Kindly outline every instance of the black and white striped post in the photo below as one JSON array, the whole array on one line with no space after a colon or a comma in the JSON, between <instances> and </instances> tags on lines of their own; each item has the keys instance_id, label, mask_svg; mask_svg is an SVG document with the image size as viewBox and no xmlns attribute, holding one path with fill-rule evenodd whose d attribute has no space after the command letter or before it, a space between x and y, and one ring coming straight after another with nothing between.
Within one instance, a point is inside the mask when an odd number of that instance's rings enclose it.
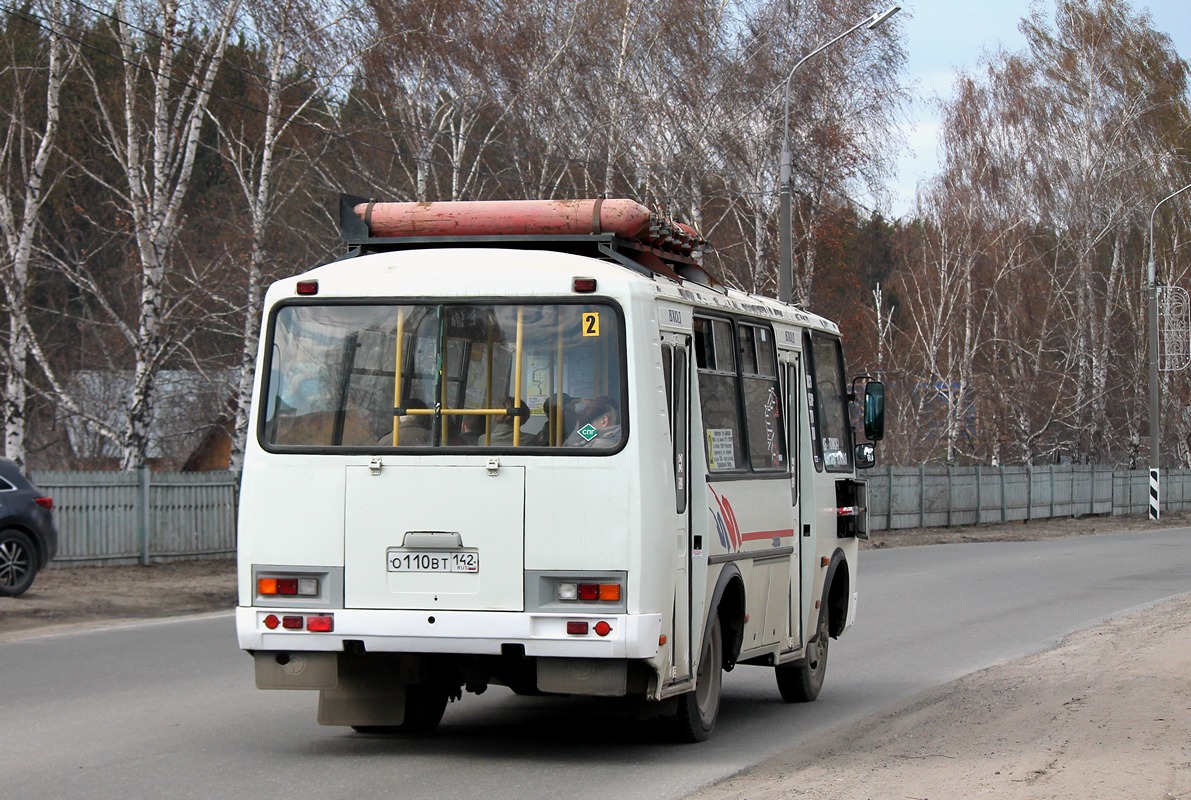
<instances>
[{"instance_id":1,"label":"black and white striped post","mask_svg":"<svg viewBox=\"0 0 1191 800\"><path fill-rule=\"evenodd\" d=\"M1160 490L1159 469L1151 469L1149 472L1149 519L1154 520L1158 520L1160 516Z\"/></svg>"}]
</instances>

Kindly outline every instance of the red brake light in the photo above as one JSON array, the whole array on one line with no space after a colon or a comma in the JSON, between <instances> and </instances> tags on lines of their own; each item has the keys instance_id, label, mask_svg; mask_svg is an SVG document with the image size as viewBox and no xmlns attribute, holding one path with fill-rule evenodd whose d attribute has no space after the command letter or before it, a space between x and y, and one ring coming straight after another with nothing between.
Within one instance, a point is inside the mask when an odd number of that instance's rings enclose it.
<instances>
[{"instance_id":1,"label":"red brake light","mask_svg":"<svg viewBox=\"0 0 1191 800\"><path fill-rule=\"evenodd\" d=\"M298 595L298 578L277 578L277 593L284 595Z\"/></svg>"},{"instance_id":2,"label":"red brake light","mask_svg":"<svg viewBox=\"0 0 1191 800\"><path fill-rule=\"evenodd\" d=\"M568 635L586 635L588 632L588 623L585 621L568 621L566 625L566 630Z\"/></svg>"},{"instance_id":3,"label":"red brake light","mask_svg":"<svg viewBox=\"0 0 1191 800\"><path fill-rule=\"evenodd\" d=\"M33 500L37 505L45 509L50 510L53 508L53 501L51 497L38 497Z\"/></svg>"},{"instance_id":4,"label":"red brake light","mask_svg":"<svg viewBox=\"0 0 1191 800\"><path fill-rule=\"evenodd\" d=\"M587 277L575 277L573 280L573 291L577 293L593 293L596 289L597 283L595 278Z\"/></svg>"},{"instance_id":5,"label":"red brake light","mask_svg":"<svg viewBox=\"0 0 1191 800\"><path fill-rule=\"evenodd\" d=\"M584 601L597 601L599 598L599 584L579 584L577 588L578 590L578 599Z\"/></svg>"},{"instance_id":6,"label":"red brake light","mask_svg":"<svg viewBox=\"0 0 1191 800\"><path fill-rule=\"evenodd\" d=\"M305 281L298 281L296 288L297 295L314 295L318 294L318 280L307 280Z\"/></svg>"},{"instance_id":7,"label":"red brake light","mask_svg":"<svg viewBox=\"0 0 1191 800\"><path fill-rule=\"evenodd\" d=\"M282 617L282 627L291 630L301 630L303 626L303 617L299 616L287 616Z\"/></svg>"}]
</instances>

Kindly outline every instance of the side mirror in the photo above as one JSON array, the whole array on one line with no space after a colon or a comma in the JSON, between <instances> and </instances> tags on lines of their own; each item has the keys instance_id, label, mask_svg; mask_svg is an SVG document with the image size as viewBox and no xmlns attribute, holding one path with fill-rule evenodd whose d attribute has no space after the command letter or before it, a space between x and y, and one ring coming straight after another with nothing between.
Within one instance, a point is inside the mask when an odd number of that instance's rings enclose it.
<instances>
[{"instance_id":1,"label":"side mirror","mask_svg":"<svg viewBox=\"0 0 1191 800\"><path fill-rule=\"evenodd\" d=\"M885 394L883 382L870 380L865 386L864 417L864 429L866 438L872 441L877 441L883 438L884 432L885 408Z\"/></svg>"},{"instance_id":2,"label":"side mirror","mask_svg":"<svg viewBox=\"0 0 1191 800\"><path fill-rule=\"evenodd\" d=\"M869 469L876 465L876 452L875 445L870 442L856 445L855 450L855 465L857 469Z\"/></svg>"}]
</instances>

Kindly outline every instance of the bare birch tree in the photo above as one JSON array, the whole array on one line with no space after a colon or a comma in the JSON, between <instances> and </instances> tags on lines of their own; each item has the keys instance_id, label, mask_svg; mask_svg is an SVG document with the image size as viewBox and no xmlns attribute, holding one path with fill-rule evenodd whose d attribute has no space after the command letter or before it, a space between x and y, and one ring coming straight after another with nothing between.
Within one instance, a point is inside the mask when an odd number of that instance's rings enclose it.
<instances>
[{"instance_id":1,"label":"bare birch tree","mask_svg":"<svg viewBox=\"0 0 1191 800\"><path fill-rule=\"evenodd\" d=\"M47 0L30 6L36 17L18 12L10 15L4 35L8 57L0 71L3 86L4 107L0 109L6 130L0 143L0 230L5 246L0 273L9 325L3 351L5 375L3 413L6 456L24 467L26 459L26 409L28 394L28 368L31 355L30 297L35 246L42 208L54 179L49 169L61 123L60 97L64 79L74 64L78 48L64 35L70 22L64 1ZM39 55L37 64L22 63L21 50L13 39L33 42Z\"/></svg>"},{"instance_id":2,"label":"bare birch tree","mask_svg":"<svg viewBox=\"0 0 1191 800\"><path fill-rule=\"evenodd\" d=\"M280 4L251 0L244 5L266 70L262 75L248 73L248 84L264 84L250 92L247 98L261 106L244 109L234 106L237 116L223 120L218 113L210 114L219 131L222 154L247 209L247 259L243 266L244 297L228 300L240 321L240 353L235 372L235 408L232 426L231 469L238 469L242 461L259 338L260 309L270 252L269 235L277 214L291 198L305 190L307 181L333 138L333 131L326 130L325 107L336 86L345 80L365 45L352 7L313 0L286 0ZM295 137L297 129L314 136Z\"/></svg>"},{"instance_id":3,"label":"bare birch tree","mask_svg":"<svg viewBox=\"0 0 1191 800\"><path fill-rule=\"evenodd\" d=\"M131 349L132 377L120 437L120 468L128 471L144 464L148 447L156 377L164 362L184 344L184 333L166 328L175 304L167 288L167 274L182 225L182 206L193 175L200 134L212 90L239 7L239 0L223 0L211 6L182 5L182 0L148 0L131 4L118 0L112 5L108 31L117 50L120 90L114 95L90 63L87 72L98 114L94 132L123 177L118 185L83 164L94 180L105 186L128 219L137 266L140 303L135 319L112 319ZM81 288L96 297L101 306L114 312L115 305L103 297L108 288L90 278L80 264L66 271ZM52 373L53 366L43 360L42 367ZM65 382L53 380L62 392Z\"/></svg>"},{"instance_id":4,"label":"bare birch tree","mask_svg":"<svg viewBox=\"0 0 1191 800\"><path fill-rule=\"evenodd\" d=\"M1037 459L1069 459L1083 464L1136 460L1136 426L1144 396L1135 377L1145 348L1139 295L1141 226L1158 179L1178 171L1176 159L1189 122L1185 93L1187 68L1144 14L1136 14L1122 0L1059 0L1052 26L1039 10L1021 24L1028 44L1021 54L996 53L988 57L984 76L962 76L944 120L945 173L927 192L932 201L922 211L941 232L954 238L967 226L938 211L960 201L975 212L988 236L958 248L969 256L995 259L997 271L1012 278L998 285L990 273L982 279L993 293L981 338L988 343L987 356L979 365L980 405L1000 433L988 446L1000 458L1002 441L1009 445L1009 457L1031 463ZM941 268L944 260L937 254L927 259L931 268ZM932 374L929 358L919 374Z\"/></svg>"}]
</instances>

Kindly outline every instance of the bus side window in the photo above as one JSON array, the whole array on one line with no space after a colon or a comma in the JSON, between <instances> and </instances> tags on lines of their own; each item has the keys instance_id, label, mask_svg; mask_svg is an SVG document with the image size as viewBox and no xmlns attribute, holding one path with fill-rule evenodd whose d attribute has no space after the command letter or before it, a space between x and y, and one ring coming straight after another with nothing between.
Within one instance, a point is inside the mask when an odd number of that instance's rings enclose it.
<instances>
[{"instance_id":1,"label":"bus side window","mask_svg":"<svg viewBox=\"0 0 1191 800\"><path fill-rule=\"evenodd\" d=\"M786 411L787 417L785 421L787 434L788 451L791 455L789 462L792 476L792 502L797 504L799 496L800 459L799 398L803 388L799 381L799 367L796 355L794 362L786 365Z\"/></svg>"},{"instance_id":2,"label":"bus side window","mask_svg":"<svg viewBox=\"0 0 1191 800\"><path fill-rule=\"evenodd\" d=\"M662 362L668 414L673 452L672 466L674 471L676 498L676 513L685 513L687 505L687 478L689 459L688 364L689 352L687 347L680 344L662 343Z\"/></svg>"},{"instance_id":3,"label":"bus side window","mask_svg":"<svg viewBox=\"0 0 1191 800\"><path fill-rule=\"evenodd\" d=\"M708 368L715 363L715 353L710 321L696 316L693 321L694 335L694 345L697 368L702 370Z\"/></svg>"},{"instance_id":4,"label":"bus side window","mask_svg":"<svg viewBox=\"0 0 1191 800\"><path fill-rule=\"evenodd\" d=\"M672 373L673 367L673 345L664 343L662 346L662 362L668 414L670 419L673 420L673 389L672 391L673 379Z\"/></svg>"},{"instance_id":5,"label":"bus side window","mask_svg":"<svg viewBox=\"0 0 1191 800\"><path fill-rule=\"evenodd\" d=\"M709 471L735 470L746 466L744 448L744 426L741 420L739 382L735 358L737 352L732 324L727 320L695 317L695 337L703 433Z\"/></svg>"},{"instance_id":6,"label":"bus side window","mask_svg":"<svg viewBox=\"0 0 1191 800\"><path fill-rule=\"evenodd\" d=\"M848 417L848 404L843 369L842 350L839 339L816 334L808 337L812 346L808 350L810 361L808 371L808 408L812 408L811 427L815 442L816 469L825 468L830 471L847 471L852 469L851 432ZM810 405L813 398L815 405Z\"/></svg>"},{"instance_id":7,"label":"bus side window","mask_svg":"<svg viewBox=\"0 0 1191 800\"><path fill-rule=\"evenodd\" d=\"M819 411L814 376L815 355L812 350L810 332L803 332L803 351L805 355L806 363L804 376L807 406L808 422L813 459L816 471L823 471L822 443L819 433Z\"/></svg>"},{"instance_id":8,"label":"bus side window","mask_svg":"<svg viewBox=\"0 0 1191 800\"><path fill-rule=\"evenodd\" d=\"M772 332L768 328L740 323L738 329L745 416L747 420L750 463L754 470L785 470L787 466L780 393Z\"/></svg>"}]
</instances>

